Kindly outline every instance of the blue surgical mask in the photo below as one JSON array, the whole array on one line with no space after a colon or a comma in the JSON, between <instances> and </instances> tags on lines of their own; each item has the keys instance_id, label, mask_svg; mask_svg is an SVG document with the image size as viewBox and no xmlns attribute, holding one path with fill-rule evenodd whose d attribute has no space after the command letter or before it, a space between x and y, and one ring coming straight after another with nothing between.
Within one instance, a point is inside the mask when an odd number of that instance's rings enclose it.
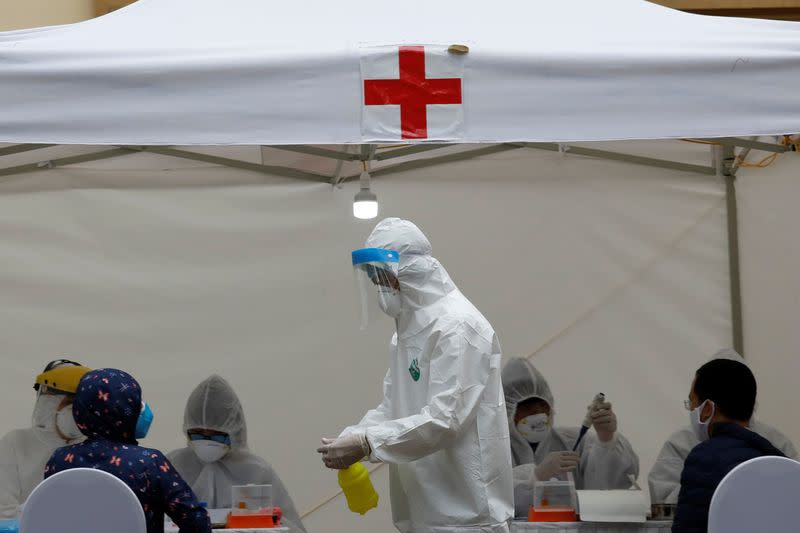
<instances>
[{"instance_id":1,"label":"blue surgical mask","mask_svg":"<svg viewBox=\"0 0 800 533\"><path fill-rule=\"evenodd\" d=\"M153 413L149 405L144 401L142 405L142 410L136 424L135 435L135 439L141 439L146 437L148 433L154 417Z\"/></svg>"}]
</instances>

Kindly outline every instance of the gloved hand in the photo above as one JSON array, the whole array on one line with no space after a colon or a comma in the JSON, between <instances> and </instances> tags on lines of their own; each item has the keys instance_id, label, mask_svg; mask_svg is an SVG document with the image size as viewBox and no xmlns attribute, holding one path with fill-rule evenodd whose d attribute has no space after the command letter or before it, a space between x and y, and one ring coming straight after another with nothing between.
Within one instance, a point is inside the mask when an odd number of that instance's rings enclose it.
<instances>
[{"instance_id":1,"label":"gloved hand","mask_svg":"<svg viewBox=\"0 0 800 533\"><path fill-rule=\"evenodd\" d=\"M322 454L322 460L326 467L334 469L345 469L364 458L371 453L371 449L364 432L359 433L355 433L336 439L322 438L323 446L319 447L316 451Z\"/></svg>"},{"instance_id":2,"label":"gloved hand","mask_svg":"<svg viewBox=\"0 0 800 533\"><path fill-rule=\"evenodd\" d=\"M590 417L594 428L601 442L607 442L611 440L617 430L617 418L612 409L611 403L605 402L600 403L595 403L589 406Z\"/></svg>"},{"instance_id":3,"label":"gloved hand","mask_svg":"<svg viewBox=\"0 0 800 533\"><path fill-rule=\"evenodd\" d=\"M579 461L579 456L577 452L565 451L559 451L555 452L550 452L545 458L534 470L535 480L542 481L548 481L560 474L573 471L577 468Z\"/></svg>"}]
</instances>

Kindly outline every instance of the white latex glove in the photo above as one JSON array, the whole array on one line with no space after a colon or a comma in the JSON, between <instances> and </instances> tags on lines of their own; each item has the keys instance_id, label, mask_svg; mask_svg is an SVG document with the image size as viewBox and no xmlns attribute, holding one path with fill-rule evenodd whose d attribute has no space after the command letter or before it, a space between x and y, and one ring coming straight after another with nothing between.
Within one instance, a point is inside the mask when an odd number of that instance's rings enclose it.
<instances>
[{"instance_id":1,"label":"white latex glove","mask_svg":"<svg viewBox=\"0 0 800 533\"><path fill-rule=\"evenodd\" d=\"M316 451L322 454L322 460L326 467L334 469L345 469L369 455L371 451L370 446L367 440L364 431L360 433L355 433L336 439L322 438L322 442L323 446L319 447Z\"/></svg>"},{"instance_id":2,"label":"white latex glove","mask_svg":"<svg viewBox=\"0 0 800 533\"><path fill-rule=\"evenodd\" d=\"M595 403L589 406L589 411L591 420L598 437L601 442L607 442L611 440L617 430L617 418L612 409L612 404L607 402Z\"/></svg>"},{"instance_id":3,"label":"white latex glove","mask_svg":"<svg viewBox=\"0 0 800 533\"><path fill-rule=\"evenodd\" d=\"M541 463L534 470L534 476L536 481L548 481L554 477L556 477L560 474L573 471L577 468L579 461L579 456L577 452L565 451L550 452Z\"/></svg>"}]
</instances>

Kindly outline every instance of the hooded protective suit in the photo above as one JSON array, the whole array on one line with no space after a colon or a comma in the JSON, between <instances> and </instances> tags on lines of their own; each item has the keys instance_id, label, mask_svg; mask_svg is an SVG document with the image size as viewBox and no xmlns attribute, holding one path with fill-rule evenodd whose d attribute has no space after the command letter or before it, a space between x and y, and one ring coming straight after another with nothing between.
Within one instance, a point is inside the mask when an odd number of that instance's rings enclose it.
<instances>
[{"instance_id":1,"label":"hooded protective suit","mask_svg":"<svg viewBox=\"0 0 800 533\"><path fill-rule=\"evenodd\" d=\"M43 480L45 465L55 450L77 440L65 441L58 436L52 428L33 427L13 430L4 436L0 441L0 518L17 518L21 506L36 486ZM55 410L51 413L55 419Z\"/></svg>"},{"instance_id":2,"label":"hooded protective suit","mask_svg":"<svg viewBox=\"0 0 800 533\"><path fill-rule=\"evenodd\" d=\"M533 500L533 469L551 452L572 450L579 433L580 427L553 427L554 399L548 383L540 372L527 359L515 358L509 360L502 371L502 381L505 394L507 417L511 443L511 452L514 468L514 482L515 514L519 517L526 517ZM577 451L580 457L579 465L574 474L576 489L587 490L627 489L632 485L628 475L639 476L639 460L628 440L617 431L610 442L604 443L599 440L594 432L590 431L583 439ZM535 448L518 432L514 419L518 404L531 398L538 398L547 402L551 409L550 430L545 438Z\"/></svg>"},{"instance_id":3,"label":"hooded protective suit","mask_svg":"<svg viewBox=\"0 0 800 533\"><path fill-rule=\"evenodd\" d=\"M65 398L71 398L74 394L43 394L39 393L34 410L32 427L12 430L0 439L0 518L16 518L19 514L22 505L35 487L43 480L45 465L57 448L83 440L84 436L78 431L73 419L71 403L59 408ZM51 363L47 369L58 369L61 365ZM46 376L46 370L39 376ZM85 372L90 369L81 367ZM60 430L63 436L59 435Z\"/></svg>"},{"instance_id":4,"label":"hooded protective suit","mask_svg":"<svg viewBox=\"0 0 800 533\"><path fill-rule=\"evenodd\" d=\"M366 242L366 247L394 250L400 253L398 275L401 299L395 334L391 342L391 362L383 384L384 398L380 405L367 413L357 425L345 429L340 437L363 430L372 449L371 460L389 463L393 517L396 527L402 532L444 533L449 532L507 532L512 514L512 478L504 404L500 380L501 355L499 342L490 324L456 287L441 264L432 257L430 242L413 223L398 219L386 219L378 224Z\"/></svg>"},{"instance_id":5,"label":"hooded protective suit","mask_svg":"<svg viewBox=\"0 0 800 533\"><path fill-rule=\"evenodd\" d=\"M648 477L648 481L652 503L658 503L677 504L680 487L680 480L685 461L692 449L698 445L700 441L690 426L687 425L670 436L664 444ZM798 453L790 439L775 428L752 418L749 429L766 439L789 458L798 459ZM745 363L744 359L738 353L731 349L722 349L712 359L730 359Z\"/></svg>"},{"instance_id":6,"label":"hooded protective suit","mask_svg":"<svg viewBox=\"0 0 800 533\"><path fill-rule=\"evenodd\" d=\"M210 463L202 462L191 447L180 448L168 454L169 459L191 487L199 499L206 502L210 508L231 508L231 485L272 484L273 503L283 510L282 524L290 529L293 533L306 532L291 498L278 475L266 461L250 452L247 446L247 431L243 407L238 397L229 383L218 375L212 375L197 386L190 395L185 410L183 428L184 435L191 429L206 429L227 433L231 439L230 451L221 459Z\"/></svg>"}]
</instances>

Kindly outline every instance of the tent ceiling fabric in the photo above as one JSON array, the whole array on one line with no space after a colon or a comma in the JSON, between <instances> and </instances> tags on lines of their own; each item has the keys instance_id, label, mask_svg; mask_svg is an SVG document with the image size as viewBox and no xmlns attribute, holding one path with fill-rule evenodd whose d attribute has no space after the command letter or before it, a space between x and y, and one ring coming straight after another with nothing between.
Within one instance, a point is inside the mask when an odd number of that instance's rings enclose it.
<instances>
[{"instance_id":1,"label":"tent ceiling fabric","mask_svg":"<svg viewBox=\"0 0 800 533\"><path fill-rule=\"evenodd\" d=\"M18 143L161 145L242 144L336 144L365 142L361 132L362 103L359 49L366 44L468 44L463 77L463 135L450 141L495 143L721 136L793 133L800 123L800 109L796 104L796 83L800 73L800 24L788 22L706 17L676 11L640 0L495 3L488 11L480 4L458 4L409 0L402 5L351 0L283 3L280 9L260 0L143 0L106 16L78 24L0 34L0 142Z\"/></svg>"}]
</instances>

